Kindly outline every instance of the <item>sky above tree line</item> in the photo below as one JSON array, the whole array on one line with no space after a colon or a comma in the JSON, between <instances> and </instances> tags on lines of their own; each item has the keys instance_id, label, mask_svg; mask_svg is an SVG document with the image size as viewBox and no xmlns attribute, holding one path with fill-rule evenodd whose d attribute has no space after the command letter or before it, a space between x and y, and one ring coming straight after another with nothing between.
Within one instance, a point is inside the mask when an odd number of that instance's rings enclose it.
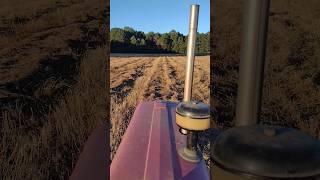
<instances>
[{"instance_id":1,"label":"sky above tree line","mask_svg":"<svg viewBox=\"0 0 320 180\"><path fill-rule=\"evenodd\" d=\"M152 31L162 33L168 32L174 29L175 30L185 35L189 34L188 33L190 4L199 4L200 6L198 28L198 32L205 33L210 31L210 1L208 0L140 0L110 0L110 27L112 28L117 27L122 28L128 26L133 28L139 31L148 32Z\"/></svg>"}]
</instances>

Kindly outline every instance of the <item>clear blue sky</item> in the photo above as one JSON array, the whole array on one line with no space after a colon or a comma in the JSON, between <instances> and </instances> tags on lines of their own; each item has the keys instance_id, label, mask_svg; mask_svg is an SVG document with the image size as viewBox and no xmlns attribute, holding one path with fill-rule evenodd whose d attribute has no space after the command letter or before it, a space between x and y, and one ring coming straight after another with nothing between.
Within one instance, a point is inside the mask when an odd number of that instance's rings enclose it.
<instances>
[{"instance_id":1,"label":"clear blue sky","mask_svg":"<svg viewBox=\"0 0 320 180\"><path fill-rule=\"evenodd\" d=\"M210 0L110 0L110 28L116 27L123 28L124 26L128 26L133 28L136 30L146 32L153 31L162 33L171 31L173 29L185 35L188 34L189 12L191 4L199 4L200 6L198 28L198 32L205 33L210 31Z\"/></svg>"}]
</instances>

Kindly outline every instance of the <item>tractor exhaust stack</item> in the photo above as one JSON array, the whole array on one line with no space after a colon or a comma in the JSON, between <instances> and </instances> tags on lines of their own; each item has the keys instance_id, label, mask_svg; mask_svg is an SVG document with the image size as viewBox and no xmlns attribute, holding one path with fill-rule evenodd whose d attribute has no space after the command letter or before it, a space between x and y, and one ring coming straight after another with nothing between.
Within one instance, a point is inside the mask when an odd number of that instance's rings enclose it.
<instances>
[{"instance_id":1,"label":"tractor exhaust stack","mask_svg":"<svg viewBox=\"0 0 320 180\"><path fill-rule=\"evenodd\" d=\"M188 40L187 49L187 58L186 71L185 84L184 93L184 97L183 101L185 102L189 102L191 99L192 90L193 76L194 66L195 52L194 54L195 48L196 40L198 21L199 9L199 5L191 5L190 13L189 30Z\"/></svg>"},{"instance_id":2,"label":"tractor exhaust stack","mask_svg":"<svg viewBox=\"0 0 320 180\"><path fill-rule=\"evenodd\" d=\"M200 161L201 158L199 157L197 149L198 133L200 131L205 130L210 128L210 107L203 103L199 102L195 102L191 100L192 96L192 88L194 67L195 53L196 38L198 22L199 9L199 5L191 5L190 12L189 31L187 49L187 55L186 72L184 93L184 97L183 102L179 103L176 109L176 122L179 127L182 134L187 135L186 143L186 147L179 150L179 155L187 161L196 163Z\"/></svg>"},{"instance_id":3,"label":"tractor exhaust stack","mask_svg":"<svg viewBox=\"0 0 320 180\"><path fill-rule=\"evenodd\" d=\"M192 94L193 74L194 70L195 50L196 39L198 23L199 7L199 5L191 5L190 14L189 31L187 49L187 56L186 73L185 82L184 93L184 97L183 101L186 102L190 102L191 100ZM196 152L198 135L194 132L188 132L187 136L187 140L186 144L187 148L195 152Z\"/></svg>"},{"instance_id":4,"label":"tractor exhaust stack","mask_svg":"<svg viewBox=\"0 0 320 180\"><path fill-rule=\"evenodd\" d=\"M239 80L237 100L236 113L236 120L235 122L236 126L253 125L258 123L259 116L261 103L261 98L263 83L264 66L266 50L266 41L268 25L268 16L269 10L270 0L248 0L244 17L244 28L242 38L240 63Z\"/></svg>"}]
</instances>

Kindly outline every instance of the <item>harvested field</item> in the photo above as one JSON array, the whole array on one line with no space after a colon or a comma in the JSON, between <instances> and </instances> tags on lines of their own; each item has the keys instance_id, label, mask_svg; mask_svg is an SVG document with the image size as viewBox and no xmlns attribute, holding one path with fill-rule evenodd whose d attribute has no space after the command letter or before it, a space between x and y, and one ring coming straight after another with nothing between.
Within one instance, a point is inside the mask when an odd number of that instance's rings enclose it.
<instances>
[{"instance_id":1,"label":"harvested field","mask_svg":"<svg viewBox=\"0 0 320 180\"><path fill-rule=\"evenodd\" d=\"M76 163L83 146L89 135L96 127L106 123L107 106L106 93L106 62L108 50L105 45L108 40L104 38L107 10L105 4L99 0L68 0L64 1L52 0L45 1L35 0L26 1L18 0L0 1L1 10L0 15L0 147L0 179L68 179Z\"/></svg>"},{"instance_id":2,"label":"harvested field","mask_svg":"<svg viewBox=\"0 0 320 180\"><path fill-rule=\"evenodd\" d=\"M264 80L262 99L261 116L260 115L261 123L297 128L310 134L316 138L320 139L320 69L320 28L320 1L316 0L311 0L307 2L298 0L271 0L269 18L269 22ZM244 12L244 5L245 1L240 0L236 3L232 0L216 0L217 3L211 4L211 8L217 9L211 15L215 23L211 28L212 33L213 31L212 41L214 45L212 48L212 70L211 80L213 86L211 90L212 96L212 105L217 109L217 115L216 124L221 127L226 128L233 126L233 120L235 113L240 54L241 29L243 29L242 22L242 16Z\"/></svg>"},{"instance_id":3,"label":"harvested field","mask_svg":"<svg viewBox=\"0 0 320 180\"><path fill-rule=\"evenodd\" d=\"M111 112L110 114L112 127L110 131L111 143L110 141L111 151L111 159L112 159L120 143L122 137L126 129L135 110L136 104L140 101L165 100L172 101L181 101L183 98L183 93L185 73L186 57L175 57L166 56L162 57L112 57L110 65L110 79L111 101ZM210 60L209 56L200 56L195 59L194 84L192 98L195 100L201 101L209 104L210 100L209 83L210 69ZM203 145L207 155L208 155L209 146L208 141L203 141Z\"/></svg>"}]
</instances>

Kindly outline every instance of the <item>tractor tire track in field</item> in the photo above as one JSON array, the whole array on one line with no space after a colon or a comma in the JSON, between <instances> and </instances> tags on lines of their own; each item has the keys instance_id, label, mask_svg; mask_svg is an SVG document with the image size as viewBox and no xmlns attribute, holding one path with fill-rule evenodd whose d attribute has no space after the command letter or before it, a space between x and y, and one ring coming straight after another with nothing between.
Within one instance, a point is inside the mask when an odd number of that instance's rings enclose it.
<instances>
[{"instance_id":1,"label":"tractor tire track in field","mask_svg":"<svg viewBox=\"0 0 320 180\"><path fill-rule=\"evenodd\" d=\"M130 60L126 60L124 61L126 62L117 64L118 63L113 63L113 60L112 62L110 70L110 72L112 76L116 76L121 75L129 71L133 71L134 69L142 64L144 64L145 60L146 59L136 59L129 61Z\"/></svg>"},{"instance_id":2,"label":"tractor tire track in field","mask_svg":"<svg viewBox=\"0 0 320 180\"><path fill-rule=\"evenodd\" d=\"M127 58L129 59L118 60L116 59L112 59L112 66L110 70L112 72L116 72L120 70L121 69L127 69L125 68L131 65L136 64L142 61L145 61L142 59L137 58L135 59L131 59Z\"/></svg>"},{"instance_id":3,"label":"tractor tire track in field","mask_svg":"<svg viewBox=\"0 0 320 180\"><path fill-rule=\"evenodd\" d=\"M135 83L138 78L144 75L144 70L151 66L146 63L148 63L148 59L133 59L132 62L126 62L126 63L115 67L118 67L118 70L116 71L111 71L112 75L111 86L111 93L110 91L111 96L117 96L114 98L121 102L132 90ZM115 68L111 67L112 70Z\"/></svg>"},{"instance_id":4,"label":"tractor tire track in field","mask_svg":"<svg viewBox=\"0 0 320 180\"><path fill-rule=\"evenodd\" d=\"M167 57L164 57L164 61L165 61L163 64L164 70L162 74L162 76L164 80L163 93L165 97L165 100L175 100L173 99L172 98L174 94L174 92L172 88L174 83L174 79L171 78L173 77L170 77L169 69L167 68L169 68L168 59Z\"/></svg>"},{"instance_id":5,"label":"tractor tire track in field","mask_svg":"<svg viewBox=\"0 0 320 180\"><path fill-rule=\"evenodd\" d=\"M125 96L131 91L135 83L136 79L142 76L143 76L146 65L144 64L135 69L134 73L131 74L129 79L124 80L121 84L113 88L111 88L111 96L116 95L116 98L120 101L122 101Z\"/></svg>"},{"instance_id":6,"label":"tractor tire track in field","mask_svg":"<svg viewBox=\"0 0 320 180\"><path fill-rule=\"evenodd\" d=\"M174 65L171 64L173 63L171 58L169 58L167 64L168 62L168 68L169 74L168 72L169 77L173 83L170 86L170 91L173 91L175 96L175 100L180 101L184 100L183 99L183 84L184 82L177 77L177 71L175 67L178 67Z\"/></svg>"},{"instance_id":7,"label":"tractor tire track in field","mask_svg":"<svg viewBox=\"0 0 320 180\"><path fill-rule=\"evenodd\" d=\"M149 79L151 80L147 83L148 85L148 86L145 93L143 95L145 99L149 100L153 99L154 100L163 100L162 94L161 91L162 88L161 87L163 79L161 75L157 72L163 72L164 69L163 68L162 63L163 65L163 60L162 58L158 58L157 60L158 62L155 68L156 68L153 75L150 77L154 77L153 79Z\"/></svg>"},{"instance_id":8,"label":"tractor tire track in field","mask_svg":"<svg viewBox=\"0 0 320 180\"><path fill-rule=\"evenodd\" d=\"M173 101L182 100L182 96L183 90L181 81L178 78L177 80L176 71L169 61L169 58L165 57L163 57L159 59L159 63L157 69L158 69L156 74L153 79L149 82L149 85L144 94L144 97L149 100L167 100L167 101L171 100Z\"/></svg>"}]
</instances>

